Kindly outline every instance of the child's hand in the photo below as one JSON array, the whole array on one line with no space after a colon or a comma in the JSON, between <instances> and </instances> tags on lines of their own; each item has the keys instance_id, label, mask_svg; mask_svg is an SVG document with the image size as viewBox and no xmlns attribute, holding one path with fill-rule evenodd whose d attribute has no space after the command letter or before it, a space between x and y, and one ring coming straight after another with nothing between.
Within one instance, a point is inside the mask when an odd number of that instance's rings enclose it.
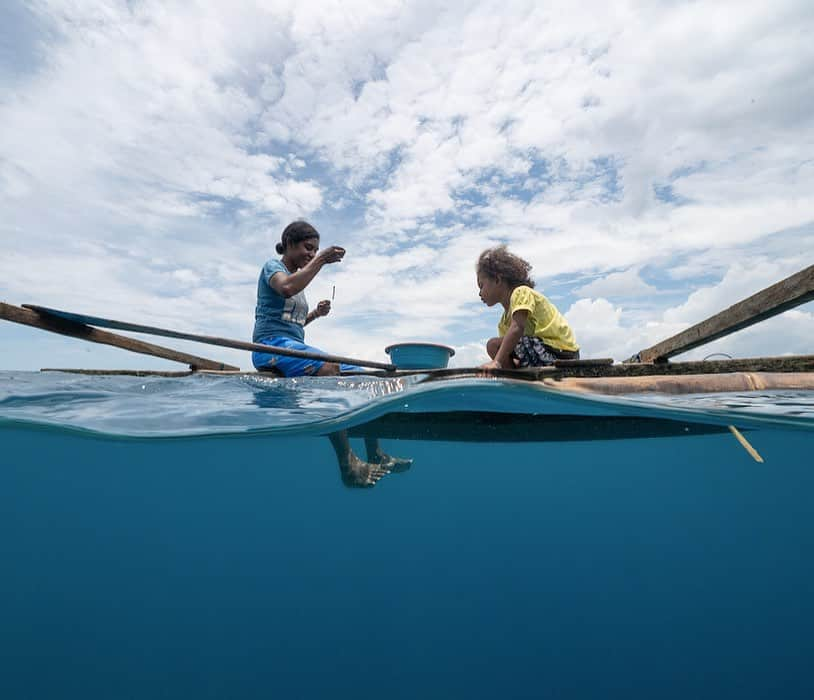
<instances>
[{"instance_id":1,"label":"child's hand","mask_svg":"<svg viewBox=\"0 0 814 700\"><path fill-rule=\"evenodd\" d=\"M488 362L479 366L480 369L502 369L501 365L495 360L492 360Z\"/></svg>"},{"instance_id":2,"label":"child's hand","mask_svg":"<svg viewBox=\"0 0 814 700\"><path fill-rule=\"evenodd\" d=\"M331 308L331 304L330 300L323 300L318 303L316 308L314 312L317 317L321 317L326 316L330 313Z\"/></svg>"}]
</instances>

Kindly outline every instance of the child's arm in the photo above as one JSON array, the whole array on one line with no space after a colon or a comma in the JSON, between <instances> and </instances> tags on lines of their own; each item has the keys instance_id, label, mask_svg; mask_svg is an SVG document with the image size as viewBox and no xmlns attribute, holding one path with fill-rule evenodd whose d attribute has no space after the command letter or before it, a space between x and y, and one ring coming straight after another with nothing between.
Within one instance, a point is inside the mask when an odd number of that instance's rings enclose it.
<instances>
[{"instance_id":1,"label":"child's arm","mask_svg":"<svg viewBox=\"0 0 814 700\"><path fill-rule=\"evenodd\" d=\"M511 323L505 335L502 340L500 347L493 361L483 366L486 368L493 368L514 369L514 364L511 357L514 350L524 333L529 311L525 309L519 309L513 313Z\"/></svg>"}]
</instances>

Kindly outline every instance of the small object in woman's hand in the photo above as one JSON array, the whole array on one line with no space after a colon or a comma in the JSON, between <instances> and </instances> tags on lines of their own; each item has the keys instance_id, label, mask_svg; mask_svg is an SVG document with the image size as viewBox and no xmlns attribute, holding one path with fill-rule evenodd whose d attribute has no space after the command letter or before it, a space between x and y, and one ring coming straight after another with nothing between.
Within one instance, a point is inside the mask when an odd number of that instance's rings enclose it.
<instances>
[{"instance_id":1,"label":"small object in woman's hand","mask_svg":"<svg viewBox=\"0 0 814 700\"><path fill-rule=\"evenodd\" d=\"M332 293L331 300L333 301L335 298L335 285L333 285L332 289Z\"/></svg>"},{"instance_id":2,"label":"small object in woman's hand","mask_svg":"<svg viewBox=\"0 0 814 700\"><path fill-rule=\"evenodd\" d=\"M329 314L331 309L331 302L328 300L323 300L318 303L316 311L317 316L325 316Z\"/></svg>"}]
</instances>

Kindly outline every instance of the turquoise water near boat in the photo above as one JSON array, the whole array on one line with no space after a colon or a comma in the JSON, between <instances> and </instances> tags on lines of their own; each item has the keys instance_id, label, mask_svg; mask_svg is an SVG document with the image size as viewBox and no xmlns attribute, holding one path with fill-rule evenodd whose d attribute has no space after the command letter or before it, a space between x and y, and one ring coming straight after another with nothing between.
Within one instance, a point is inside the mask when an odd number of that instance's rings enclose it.
<instances>
[{"instance_id":1,"label":"turquoise water near boat","mask_svg":"<svg viewBox=\"0 0 814 700\"><path fill-rule=\"evenodd\" d=\"M261 377L109 377L0 372L0 553L4 564L0 584L0 697L9 698L76 697L377 697L811 697L814 611L814 468L814 393L808 392L621 398L567 397L527 384L471 379L447 382L362 378L284 380ZM360 435L377 434L387 452L415 460L409 472L388 475L373 489L344 488L327 433L348 429L354 449L364 455ZM756 463L726 428L735 423L766 461Z\"/></svg>"}]
</instances>

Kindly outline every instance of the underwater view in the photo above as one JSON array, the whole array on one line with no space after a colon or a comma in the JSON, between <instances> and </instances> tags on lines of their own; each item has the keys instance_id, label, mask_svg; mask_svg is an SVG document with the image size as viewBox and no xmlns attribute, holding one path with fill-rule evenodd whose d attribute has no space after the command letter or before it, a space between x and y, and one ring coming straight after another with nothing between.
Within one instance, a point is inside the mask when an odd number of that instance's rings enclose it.
<instances>
[{"instance_id":1,"label":"underwater view","mask_svg":"<svg viewBox=\"0 0 814 700\"><path fill-rule=\"evenodd\" d=\"M814 572L814 392L605 397L567 394L530 382L475 378L429 381L425 376L282 379L264 376L86 376L61 373L0 372L0 620L0 698L168 698L659 697L810 698L813 694ZM735 425L762 463L737 439L730 427Z\"/></svg>"}]
</instances>

